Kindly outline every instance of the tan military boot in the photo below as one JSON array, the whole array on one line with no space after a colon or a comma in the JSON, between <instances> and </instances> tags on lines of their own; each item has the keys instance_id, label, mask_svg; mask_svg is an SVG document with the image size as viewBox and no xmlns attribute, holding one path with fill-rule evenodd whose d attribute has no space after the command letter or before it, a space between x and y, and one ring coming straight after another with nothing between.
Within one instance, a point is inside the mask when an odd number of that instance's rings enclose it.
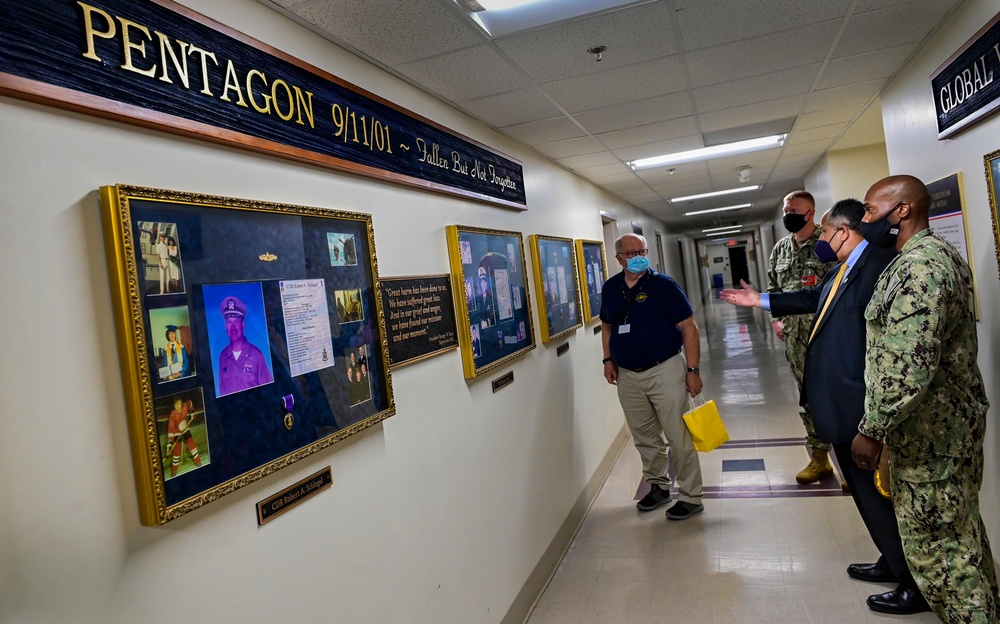
<instances>
[{"instance_id":1,"label":"tan military boot","mask_svg":"<svg viewBox=\"0 0 1000 624\"><path fill-rule=\"evenodd\" d=\"M833 468L829 460L827 450L811 448L812 458L807 466L796 475L796 481L800 484L808 484L816 482L825 477L833 474Z\"/></svg>"}]
</instances>

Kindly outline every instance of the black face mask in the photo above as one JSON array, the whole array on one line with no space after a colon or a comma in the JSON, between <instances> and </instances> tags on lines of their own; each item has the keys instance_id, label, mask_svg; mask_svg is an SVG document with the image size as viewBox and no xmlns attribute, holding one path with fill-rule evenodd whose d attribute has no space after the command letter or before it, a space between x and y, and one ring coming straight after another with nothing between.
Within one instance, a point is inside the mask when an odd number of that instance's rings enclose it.
<instances>
[{"instance_id":1,"label":"black face mask","mask_svg":"<svg viewBox=\"0 0 1000 624\"><path fill-rule=\"evenodd\" d=\"M860 222L860 231L866 241L875 246L885 248L894 248L896 244L899 231L900 222L893 224L890 223L888 218L890 214L898 209L902 203L895 207L883 218L878 221L870 223L864 222Z\"/></svg>"},{"instance_id":2,"label":"black face mask","mask_svg":"<svg viewBox=\"0 0 1000 624\"><path fill-rule=\"evenodd\" d=\"M804 228L806 224L806 218L802 215L791 213L783 214L783 224L786 230L792 233L796 233Z\"/></svg>"}]
</instances>

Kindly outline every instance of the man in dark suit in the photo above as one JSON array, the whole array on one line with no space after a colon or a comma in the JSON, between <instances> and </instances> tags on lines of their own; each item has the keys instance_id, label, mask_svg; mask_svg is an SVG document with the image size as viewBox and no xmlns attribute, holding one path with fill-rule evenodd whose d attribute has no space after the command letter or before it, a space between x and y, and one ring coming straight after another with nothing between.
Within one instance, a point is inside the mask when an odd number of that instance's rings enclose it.
<instances>
[{"instance_id":1,"label":"man in dark suit","mask_svg":"<svg viewBox=\"0 0 1000 624\"><path fill-rule=\"evenodd\" d=\"M869 246L860 232L860 222L864 215L863 204L853 198L839 202L823 216L821 234L815 253L824 261L840 260L841 264L828 272L820 287L789 292L761 294L744 281L742 290L728 289L721 292L721 299L736 305L768 309L775 315L814 313L807 350L800 404L809 404L818 436L831 443L853 498L881 557L874 564L851 564L847 571L852 578L872 582L899 582L896 590L870 596L866 603L874 611L897 614L916 613L929 610L907 566L891 501L883 497L874 486L873 470L861 470L852 459L851 446L864 413L865 385L864 379L866 328L864 313L880 274L896 255L895 250Z\"/></svg>"}]
</instances>

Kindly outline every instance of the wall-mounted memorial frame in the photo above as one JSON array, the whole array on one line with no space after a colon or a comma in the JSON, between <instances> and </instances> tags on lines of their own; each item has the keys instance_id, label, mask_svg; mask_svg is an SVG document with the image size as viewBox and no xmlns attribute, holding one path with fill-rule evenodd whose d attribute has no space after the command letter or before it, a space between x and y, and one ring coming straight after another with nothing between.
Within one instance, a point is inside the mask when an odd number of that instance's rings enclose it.
<instances>
[{"instance_id":1,"label":"wall-mounted memorial frame","mask_svg":"<svg viewBox=\"0 0 1000 624\"><path fill-rule=\"evenodd\" d=\"M600 241L577 239L575 242L577 257L578 275L581 286L585 291L581 297L584 323L589 323L598 319L601 307L601 294L603 285L608 279L607 264L604 243Z\"/></svg>"},{"instance_id":2,"label":"wall-mounted memorial frame","mask_svg":"<svg viewBox=\"0 0 1000 624\"><path fill-rule=\"evenodd\" d=\"M395 412L379 286L371 215L318 208L120 185L101 188L105 238L141 522L146 525L164 524L390 417Z\"/></svg>"},{"instance_id":3,"label":"wall-mounted memorial frame","mask_svg":"<svg viewBox=\"0 0 1000 624\"><path fill-rule=\"evenodd\" d=\"M473 378L500 367L535 348L534 334L522 233L457 225L446 227L447 240L453 283L461 294L454 297L465 378Z\"/></svg>"},{"instance_id":4,"label":"wall-mounted memorial frame","mask_svg":"<svg viewBox=\"0 0 1000 624\"><path fill-rule=\"evenodd\" d=\"M980 320L980 313L974 259L970 252L972 241L968 220L965 214L966 201L964 191L964 180L961 172L957 172L949 176L926 184L931 198L929 209L929 220L934 232L952 244L964 258L972 271L973 279L974 312L976 320Z\"/></svg>"},{"instance_id":5,"label":"wall-mounted memorial frame","mask_svg":"<svg viewBox=\"0 0 1000 624\"><path fill-rule=\"evenodd\" d=\"M1000 265L1000 211L1000 167L1000 149L984 156L985 172L987 183L995 243L995 250L998 263Z\"/></svg>"},{"instance_id":6,"label":"wall-mounted memorial frame","mask_svg":"<svg viewBox=\"0 0 1000 624\"><path fill-rule=\"evenodd\" d=\"M538 303L542 341L549 342L570 334L583 325L580 307L580 292L574 243L572 239L537 235L530 235L529 244L532 250L534 276L538 294Z\"/></svg>"}]
</instances>

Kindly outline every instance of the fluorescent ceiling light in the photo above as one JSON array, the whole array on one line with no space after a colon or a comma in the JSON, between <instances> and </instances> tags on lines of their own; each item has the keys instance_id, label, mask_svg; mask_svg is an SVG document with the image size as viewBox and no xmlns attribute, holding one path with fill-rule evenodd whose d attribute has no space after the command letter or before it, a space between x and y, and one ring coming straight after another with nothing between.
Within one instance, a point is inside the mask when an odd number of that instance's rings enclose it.
<instances>
[{"instance_id":1,"label":"fluorescent ceiling light","mask_svg":"<svg viewBox=\"0 0 1000 624\"><path fill-rule=\"evenodd\" d=\"M743 225L739 225L735 226L727 226L705 229L702 230L703 233L716 232L724 230L737 229L742 229Z\"/></svg>"},{"instance_id":2,"label":"fluorescent ceiling light","mask_svg":"<svg viewBox=\"0 0 1000 624\"><path fill-rule=\"evenodd\" d=\"M752 203L746 203L737 205L709 209L697 211L688 212L684 213L684 216L690 216L709 213L716 212L734 210L752 207Z\"/></svg>"},{"instance_id":3,"label":"fluorescent ceiling light","mask_svg":"<svg viewBox=\"0 0 1000 624\"><path fill-rule=\"evenodd\" d=\"M671 203L676 202L681 202L706 198L726 195L750 191L762 189L761 185L750 185L752 186L741 187L689 196L673 198L669 200Z\"/></svg>"},{"instance_id":4,"label":"fluorescent ceiling light","mask_svg":"<svg viewBox=\"0 0 1000 624\"><path fill-rule=\"evenodd\" d=\"M706 160L715 157L745 153L775 148L782 146L787 134L778 134L759 138L719 145L632 161L628 163L632 170Z\"/></svg>"},{"instance_id":5,"label":"fluorescent ceiling light","mask_svg":"<svg viewBox=\"0 0 1000 624\"><path fill-rule=\"evenodd\" d=\"M482 6L486 10L503 10L535 3L540 0L477 0L478 4Z\"/></svg>"}]
</instances>

